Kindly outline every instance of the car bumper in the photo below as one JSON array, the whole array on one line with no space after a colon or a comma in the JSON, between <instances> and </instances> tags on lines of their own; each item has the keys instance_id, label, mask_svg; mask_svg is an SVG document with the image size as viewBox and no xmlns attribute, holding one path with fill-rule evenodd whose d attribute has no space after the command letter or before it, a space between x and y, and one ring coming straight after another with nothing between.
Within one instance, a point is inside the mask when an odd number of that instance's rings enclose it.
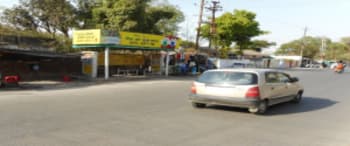
<instances>
[{"instance_id":1,"label":"car bumper","mask_svg":"<svg viewBox=\"0 0 350 146\"><path fill-rule=\"evenodd\" d=\"M204 95L190 94L189 96L189 100L192 102L208 104L216 105L220 105L236 107L248 108L255 107L259 104L260 100L258 99L252 99L236 98L228 97L210 96Z\"/></svg>"}]
</instances>

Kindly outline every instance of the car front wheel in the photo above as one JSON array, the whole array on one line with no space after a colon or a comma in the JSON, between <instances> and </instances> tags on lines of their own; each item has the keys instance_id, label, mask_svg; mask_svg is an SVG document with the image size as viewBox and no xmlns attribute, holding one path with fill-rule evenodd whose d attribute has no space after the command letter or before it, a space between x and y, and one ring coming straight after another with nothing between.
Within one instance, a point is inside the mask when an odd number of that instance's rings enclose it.
<instances>
[{"instance_id":1,"label":"car front wheel","mask_svg":"<svg viewBox=\"0 0 350 146\"><path fill-rule=\"evenodd\" d=\"M302 98L302 92L300 92L296 95L295 95L294 99L291 101L294 103L300 103L300 102Z\"/></svg>"}]
</instances>

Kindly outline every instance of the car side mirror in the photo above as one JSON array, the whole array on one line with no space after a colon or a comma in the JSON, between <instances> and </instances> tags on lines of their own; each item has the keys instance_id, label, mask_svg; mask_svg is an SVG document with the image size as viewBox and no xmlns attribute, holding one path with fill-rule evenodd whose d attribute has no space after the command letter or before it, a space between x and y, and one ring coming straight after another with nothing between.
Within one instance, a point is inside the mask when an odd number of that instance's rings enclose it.
<instances>
[{"instance_id":1,"label":"car side mirror","mask_svg":"<svg viewBox=\"0 0 350 146\"><path fill-rule=\"evenodd\" d=\"M296 77L292 77L291 79L290 77L290 82L295 83L293 82L298 82L300 80Z\"/></svg>"}]
</instances>

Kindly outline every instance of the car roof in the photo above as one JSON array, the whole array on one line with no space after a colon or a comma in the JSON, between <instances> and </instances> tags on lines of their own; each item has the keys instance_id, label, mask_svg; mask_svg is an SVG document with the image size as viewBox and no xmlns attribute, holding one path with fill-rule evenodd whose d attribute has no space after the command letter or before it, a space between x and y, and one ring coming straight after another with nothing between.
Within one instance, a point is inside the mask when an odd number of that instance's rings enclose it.
<instances>
[{"instance_id":1,"label":"car roof","mask_svg":"<svg viewBox=\"0 0 350 146\"><path fill-rule=\"evenodd\" d=\"M219 69L207 70L210 72L221 71L236 72L251 72L255 73L262 74L266 72L283 72L278 70L272 69L265 69L249 68L243 68L235 69L229 68L227 69Z\"/></svg>"}]
</instances>

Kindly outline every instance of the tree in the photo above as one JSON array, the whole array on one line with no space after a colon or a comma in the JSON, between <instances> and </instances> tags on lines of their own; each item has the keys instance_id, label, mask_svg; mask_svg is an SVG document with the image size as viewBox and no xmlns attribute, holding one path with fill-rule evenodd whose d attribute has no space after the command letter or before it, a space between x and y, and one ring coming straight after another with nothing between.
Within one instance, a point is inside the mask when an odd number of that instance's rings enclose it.
<instances>
[{"instance_id":1,"label":"tree","mask_svg":"<svg viewBox=\"0 0 350 146\"><path fill-rule=\"evenodd\" d=\"M259 52L262 52L260 51L264 48L267 48L271 46L275 46L277 44L274 42L269 42L265 40L253 40L253 42L252 40L248 46L249 49L251 49L255 50Z\"/></svg>"},{"instance_id":2,"label":"tree","mask_svg":"<svg viewBox=\"0 0 350 146\"><path fill-rule=\"evenodd\" d=\"M185 40L181 41L181 42L180 46L184 48L195 48L195 42Z\"/></svg>"},{"instance_id":3,"label":"tree","mask_svg":"<svg viewBox=\"0 0 350 146\"><path fill-rule=\"evenodd\" d=\"M13 25L18 28L25 29L35 30L39 31L39 30L43 29L55 36L57 31L61 33L68 37L68 33L70 29L76 25L76 19L75 10L72 4L67 0L21 0L19 6L15 6L14 8L6 9L5 10L2 18L7 22Z\"/></svg>"},{"instance_id":4,"label":"tree","mask_svg":"<svg viewBox=\"0 0 350 146\"><path fill-rule=\"evenodd\" d=\"M5 9L3 12L2 20L3 19L9 24L13 24L11 25L19 29L26 30L37 30L39 26L38 22L35 19L25 7L20 6L16 7L12 8L14 9Z\"/></svg>"},{"instance_id":5,"label":"tree","mask_svg":"<svg viewBox=\"0 0 350 146\"><path fill-rule=\"evenodd\" d=\"M328 46L325 53L326 55L326 59L335 60L349 60L350 58L349 59L350 54L349 49L343 42L334 42L329 45Z\"/></svg>"},{"instance_id":6,"label":"tree","mask_svg":"<svg viewBox=\"0 0 350 146\"><path fill-rule=\"evenodd\" d=\"M77 16L77 20L78 28L83 29L95 28L97 22L93 21L93 14L92 12L93 8L97 7L99 2L98 0L72 0L72 2L75 6L76 4L75 12Z\"/></svg>"},{"instance_id":7,"label":"tree","mask_svg":"<svg viewBox=\"0 0 350 146\"><path fill-rule=\"evenodd\" d=\"M118 31L128 31L149 33L160 34L174 34L178 29L177 24L183 21L183 13L173 6L169 5L150 6L149 4L150 0L112 0L108 1L102 1L101 6L93 8L93 18L95 22L99 22L96 26L100 28L105 28Z\"/></svg>"},{"instance_id":8,"label":"tree","mask_svg":"<svg viewBox=\"0 0 350 146\"><path fill-rule=\"evenodd\" d=\"M322 39L324 38L318 37L308 37L310 36L306 37L283 44L281 46L277 51L276 54L283 54L296 55L300 55L301 51L301 49L304 45L303 53L303 57L304 56L312 58L318 57L321 55L320 52L320 48L322 44ZM331 40L330 39L326 39L326 44L331 44Z\"/></svg>"},{"instance_id":9,"label":"tree","mask_svg":"<svg viewBox=\"0 0 350 146\"><path fill-rule=\"evenodd\" d=\"M150 29L149 33L162 34L170 35L174 35L178 29L179 29L178 24L184 20L184 16L182 12L173 6L169 5L159 5L161 6L156 6L148 8L147 11L147 25Z\"/></svg>"},{"instance_id":10,"label":"tree","mask_svg":"<svg viewBox=\"0 0 350 146\"><path fill-rule=\"evenodd\" d=\"M234 10L233 14L229 12L225 13L216 19L216 34L212 37L210 33L210 28L209 24L204 25L202 29L203 30L202 35L202 37L207 38L212 38L213 42L223 47L229 47L234 41L238 47L238 48L241 53L243 49L247 49L250 43L251 39L252 38L259 35L267 33L268 32L262 31L259 27L259 23L255 20L256 16L256 14L255 13L244 10Z\"/></svg>"}]
</instances>

